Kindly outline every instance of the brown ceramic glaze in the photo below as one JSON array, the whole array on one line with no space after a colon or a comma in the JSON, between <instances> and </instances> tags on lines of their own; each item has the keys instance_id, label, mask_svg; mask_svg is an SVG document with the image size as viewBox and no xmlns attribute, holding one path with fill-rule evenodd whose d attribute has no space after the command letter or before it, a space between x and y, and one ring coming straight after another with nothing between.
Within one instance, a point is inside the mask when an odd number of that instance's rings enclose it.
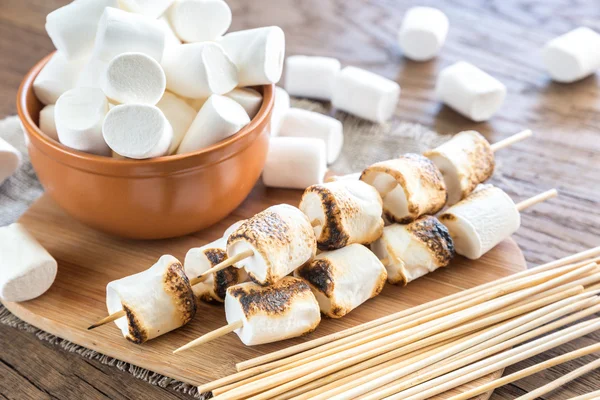
<instances>
[{"instance_id":1,"label":"brown ceramic glaze","mask_svg":"<svg viewBox=\"0 0 600 400\"><path fill-rule=\"evenodd\" d=\"M147 160L122 160L88 154L68 148L44 135L37 126L42 105L33 93L33 81L51 55L38 63L24 78L17 96L18 113L29 140L28 149L31 161L41 183L49 195L70 214L83 223L102 231L124 237L140 239L152 239L176 237L200 230L217 222L229 214L245 199L260 176L267 154L270 126L270 121L274 100L274 86L268 85L258 88L263 93L264 101L256 117L238 133L208 148L188 154L161 157Z\"/></svg>"}]
</instances>

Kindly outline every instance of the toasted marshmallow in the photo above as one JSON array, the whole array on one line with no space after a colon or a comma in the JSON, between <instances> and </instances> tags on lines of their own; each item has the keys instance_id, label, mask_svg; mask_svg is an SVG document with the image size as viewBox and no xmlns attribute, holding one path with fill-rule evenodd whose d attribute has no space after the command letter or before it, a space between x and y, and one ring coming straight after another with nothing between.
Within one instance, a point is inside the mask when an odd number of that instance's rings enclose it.
<instances>
[{"instance_id":1,"label":"toasted marshmallow","mask_svg":"<svg viewBox=\"0 0 600 400\"><path fill-rule=\"evenodd\" d=\"M285 277L271 286L263 287L250 282L241 284L228 288L225 300L225 308L227 323L242 321L243 326L235 331L243 343L248 346L274 342L304 335L314 331L320 322L319 305L308 285L302 280L291 277Z\"/></svg>"},{"instance_id":2,"label":"toasted marshmallow","mask_svg":"<svg viewBox=\"0 0 600 400\"><path fill-rule=\"evenodd\" d=\"M86 60L82 59L71 61L67 60L62 53L57 52L51 58L34 80L33 87L35 95L42 103L47 105L51 104L55 104L59 97L67 91L75 87L78 79L84 67Z\"/></svg>"},{"instance_id":3,"label":"toasted marshmallow","mask_svg":"<svg viewBox=\"0 0 600 400\"><path fill-rule=\"evenodd\" d=\"M231 10L225 1L221 0L179 0L169 9L168 16L171 24L178 37L183 41L188 43L197 42L214 41L220 38L230 27L232 20L232 15Z\"/></svg>"},{"instance_id":4,"label":"toasted marshmallow","mask_svg":"<svg viewBox=\"0 0 600 400\"><path fill-rule=\"evenodd\" d=\"M246 220L240 220L238 221L237 221L230 226L224 231L223 238L228 239L230 235L242 225Z\"/></svg>"},{"instance_id":5,"label":"toasted marshmallow","mask_svg":"<svg viewBox=\"0 0 600 400\"><path fill-rule=\"evenodd\" d=\"M278 136L279 131L283 118L287 112L290 108L290 97L288 93L283 89L277 86L276 85L274 96L275 94L274 104L271 119L271 136Z\"/></svg>"},{"instance_id":6,"label":"toasted marshmallow","mask_svg":"<svg viewBox=\"0 0 600 400\"><path fill-rule=\"evenodd\" d=\"M55 114L55 105L47 105L40 111L39 120L39 127L41 131L49 137L59 142L58 134L56 129Z\"/></svg>"},{"instance_id":7,"label":"toasted marshmallow","mask_svg":"<svg viewBox=\"0 0 600 400\"><path fill-rule=\"evenodd\" d=\"M362 171L357 173L353 173L344 175L334 175L328 176L325 180L325 182L332 182L350 180L359 180L361 175L362 175Z\"/></svg>"},{"instance_id":8,"label":"toasted marshmallow","mask_svg":"<svg viewBox=\"0 0 600 400\"><path fill-rule=\"evenodd\" d=\"M251 119L253 119L259 111L263 101L262 95L257 91L253 89L249 88L237 88L224 95L234 100L243 107Z\"/></svg>"},{"instance_id":9,"label":"toasted marshmallow","mask_svg":"<svg viewBox=\"0 0 600 400\"><path fill-rule=\"evenodd\" d=\"M121 7L129 12L141 14L147 16L151 18L157 18L164 14L167 9L176 1L174 0L119 0Z\"/></svg>"},{"instance_id":10,"label":"toasted marshmallow","mask_svg":"<svg viewBox=\"0 0 600 400\"><path fill-rule=\"evenodd\" d=\"M340 61L334 58L297 55L286 58L286 70L285 87L290 95L330 101L333 95L334 84L341 67Z\"/></svg>"},{"instance_id":11,"label":"toasted marshmallow","mask_svg":"<svg viewBox=\"0 0 600 400\"><path fill-rule=\"evenodd\" d=\"M437 56L445 41L448 32L449 24L448 18L441 10L430 7L412 7L406 13L403 19L398 38L400 46L406 56L415 61L427 61Z\"/></svg>"},{"instance_id":12,"label":"toasted marshmallow","mask_svg":"<svg viewBox=\"0 0 600 400\"><path fill-rule=\"evenodd\" d=\"M569 83L582 79L596 72L600 67L600 34L586 27L579 27L548 42L545 46L542 53L544 65L553 80L558 82Z\"/></svg>"},{"instance_id":13,"label":"toasted marshmallow","mask_svg":"<svg viewBox=\"0 0 600 400\"><path fill-rule=\"evenodd\" d=\"M179 146L197 114L196 110L191 107L186 101L169 92L165 92L162 98L156 105L163 113L169 122L173 130L173 138L167 154L174 154Z\"/></svg>"}]
</instances>

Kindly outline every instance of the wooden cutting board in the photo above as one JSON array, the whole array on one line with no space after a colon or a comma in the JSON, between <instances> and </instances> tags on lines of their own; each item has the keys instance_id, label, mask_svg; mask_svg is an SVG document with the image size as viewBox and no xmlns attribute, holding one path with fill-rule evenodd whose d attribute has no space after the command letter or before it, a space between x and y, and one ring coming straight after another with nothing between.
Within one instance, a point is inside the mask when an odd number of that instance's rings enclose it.
<instances>
[{"instance_id":1,"label":"wooden cutting board","mask_svg":"<svg viewBox=\"0 0 600 400\"><path fill-rule=\"evenodd\" d=\"M142 345L135 345L125 340L115 325L111 324L92 331L85 330L90 324L107 315L105 303L105 287L108 282L143 270L151 266L162 254L171 254L183 261L188 249L200 246L218 238L229 225L238 220L247 218L271 205L281 203L298 204L301 191L267 189L258 185L247 200L231 215L219 224L196 234L180 238L156 241L138 241L115 238L93 230L79 223L67 215L47 196L43 196L19 220L58 261L59 268L56 280L50 290L39 298L23 303L5 303L6 307L19 318L47 332L109 356L190 384L199 385L235 372L235 363L344 329L410 307L515 273L527 268L522 253L512 239L507 239L477 262L457 257L450 267L439 270L404 287L387 285L380 295L364 304L343 318L337 320L323 319L317 330L308 336L277 343L246 348L233 333L212 343L177 355L172 355L172 350L201 335L224 325L225 317L222 305L201 304L195 319L186 326ZM477 382L501 376L501 370ZM487 399L490 393L478 398Z\"/></svg>"}]
</instances>

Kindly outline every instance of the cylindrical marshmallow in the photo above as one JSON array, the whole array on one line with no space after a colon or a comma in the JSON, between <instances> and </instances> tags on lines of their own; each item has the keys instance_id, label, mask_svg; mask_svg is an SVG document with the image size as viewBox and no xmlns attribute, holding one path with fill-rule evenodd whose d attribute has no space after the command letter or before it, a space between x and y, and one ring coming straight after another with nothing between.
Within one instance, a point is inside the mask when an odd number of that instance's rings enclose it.
<instances>
[{"instance_id":1,"label":"cylindrical marshmallow","mask_svg":"<svg viewBox=\"0 0 600 400\"><path fill-rule=\"evenodd\" d=\"M362 175L362 171L357 173L353 173L344 175L334 175L328 176L325 180L325 182L332 182L350 180L359 180L361 175Z\"/></svg>"},{"instance_id":2,"label":"cylindrical marshmallow","mask_svg":"<svg viewBox=\"0 0 600 400\"><path fill-rule=\"evenodd\" d=\"M342 123L338 120L320 113L296 108L291 108L285 114L281 123L278 135L282 137L306 137L319 139L325 142L327 154L327 162L330 164L336 161L341 152L344 140Z\"/></svg>"},{"instance_id":3,"label":"cylindrical marshmallow","mask_svg":"<svg viewBox=\"0 0 600 400\"><path fill-rule=\"evenodd\" d=\"M159 63L151 57L141 53L122 53L114 58L109 62L101 84L101 88L109 99L115 103L128 104L132 103L141 104L156 105L163 95L166 87L166 78L163 70Z\"/></svg>"},{"instance_id":4,"label":"cylindrical marshmallow","mask_svg":"<svg viewBox=\"0 0 600 400\"><path fill-rule=\"evenodd\" d=\"M83 68L77 80L76 87L101 88L102 81L105 75L108 63L100 60L92 56L87 62Z\"/></svg>"},{"instance_id":5,"label":"cylindrical marshmallow","mask_svg":"<svg viewBox=\"0 0 600 400\"><path fill-rule=\"evenodd\" d=\"M439 52L445 41L448 32L449 24L448 18L441 10L430 7L422 7L420 6L411 8L407 11L403 19L398 38L400 46L406 56L415 61L426 61L435 57Z\"/></svg>"},{"instance_id":6,"label":"cylindrical marshmallow","mask_svg":"<svg viewBox=\"0 0 600 400\"><path fill-rule=\"evenodd\" d=\"M171 53L179 46L182 44L180 40L176 35L167 17L163 16L156 20L161 27L165 35L165 42L162 60L165 60L169 57L171 57Z\"/></svg>"},{"instance_id":7,"label":"cylindrical marshmallow","mask_svg":"<svg viewBox=\"0 0 600 400\"><path fill-rule=\"evenodd\" d=\"M423 154L434 163L443 175L448 194L447 205L453 205L470 194L478 184L482 183L492 176L495 166L494 155L489 143L478 131L464 131L457 134L447 142L432 150L427 151Z\"/></svg>"},{"instance_id":8,"label":"cylindrical marshmallow","mask_svg":"<svg viewBox=\"0 0 600 400\"><path fill-rule=\"evenodd\" d=\"M164 255L149 269L133 275L111 282L107 286L107 307L109 314L124 310L127 316L119 318L115 322L125 338L134 343L140 344L178 328L186 324L196 315L196 305L193 290L181 264L174 256Z\"/></svg>"},{"instance_id":9,"label":"cylindrical marshmallow","mask_svg":"<svg viewBox=\"0 0 600 400\"><path fill-rule=\"evenodd\" d=\"M39 127L41 131L49 137L59 142L58 134L56 129L55 114L55 105L47 105L40 111L39 120Z\"/></svg>"},{"instance_id":10,"label":"cylindrical marshmallow","mask_svg":"<svg viewBox=\"0 0 600 400\"><path fill-rule=\"evenodd\" d=\"M446 210L438 219L447 227L454 241L457 253L471 259L478 259L502 241L514 233L520 227L520 214L511 198L502 190L491 185L482 185L466 198Z\"/></svg>"},{"instance_id":11,"label":"cylindrical marshmallow","mask_svg":"<svg viewBox=\"0 0 600 400\"><path fill-rule=\"evenodd\" d=\"M65 92L75 87L81 73L84 68L85 59L81 59L73 61L67 60L60 52L56 52L51 58L34 80L33 87L36 97L44 104L55 104L59 97Z\"/></svg>"},{"instance_id":12,"label":"cylindrical marshmallow","mask_svg":"<svg viewBox=\"0 0 600 400\"><path fill-rule=\"evenodd\" d=\"M385 264L388 274L388 282L392 284L399 284L404 285L441 267L448 266L455 254L454 243L446 227L433 216L424 216L406 225L394 224L384 227L382 237L371 245L371 249L381 260L385 260Z\"/></svg>"},{"instance_id":13,"label":"cylindrical marshmallow","mask_svg":"<svg viewBox=\"0 0 600 400\"><path fill-rule=\"evenodd\" d=\"M542 53L544 65L553 80L560 82L567 83L573 82L584 78L596 72L600 67L600 34L586 27L580 27L571 31L548 42L545 46Z\"/></svg>"},{"instance_id":14,"label":"cylindrical marshmallow","mask_svg":"<svg viewBox=\"0 0 600 400\"><path fill-rule=\"evenodd\" d=\"M383 199L383 209L385 217L391 222L406 223L413 221L421 215L434 214L441 210L446 203L447 195L443 177L437 168L430 160L423 156L415 154L408 153L398 158L373 164L364 170L360 179L376 188Z\"/></svg>"},{"instance_id":15,"label":"cylindrical marshmallow","mask_svg":"<svg viewBox=\"0 0 600 400\"><path fill-rule=\"evenodd\" d=\"M110 149L103 138L102 131L102 125L105 117L109 109L108 101L101 89L81 87L69 90L58 99L55 109L55 119L58 136L61 143L74 149L94 154L107 156L110 155Z\"/></svg>"},{"instance_id":16,"label":"cylindrical marshmallow","mask_svg":"<svg viewBox=\"0 0 600 400\"><path fill-rule=\"evenodd\" d=\"M265 186L293 189L301 189L303 190L312 185L322 183L327 169L326 145L322 140L311 138L275 137L270 139L266 162L262 174L262 179Z\"/></svg>"},{"instance_id":17,"label":"cylindrical marshmallow","mask_svg":"<svg viewBox=\"0 0 600 400\"><path fill-rule=\"evenodd\" d=\"M224 231L223 238L228 239L230 235L242 225L246 220L240 220L238 221L237 221L230 226Z\"/></svg>"},{"instance_id":18,"label":"cylindrical marshmallow","mask_svg":"<svg viewBox=\"0 0 600 400\"><path fill-rule=\"evenodd\" d=\"M165 46L165 34L164 27L155 19L112 8L106 8L98 24L98 28L92 57L94 57L101 61L109 62L115 57L120 54L130 52L139 52L149 56L160 62L162 58Z\"/></svg>"},{"instance_id":19,"label":"cylindrical marshmallow","mask_svg":"<svg viewBox=\"0 0 600 400\"><path fill-rule=\"evenodd\" d=\"M22 159L21 153L14 147L1 138L0 139L0 185L11 176L14 174L19 167L21 163Z\"/></svg>"},{"instance_id":20,"label":"cylindrical marshmallow","mask_svg":"<svg viewBox=\"0 0 600 400\"><path fill-rule=\"evenodd\" d=\"M262 95L257 91L253 89L249 88L237 88L232 91L224 95L234 100L243 107L251 119L253 119L259 111L263 101Z\"/></svg>"},{"instance_id":21,"label":"cylindrical marshmallow","mask_svg":"<svg viewBox=\"0 0 600 400\"><path fill-rule=\"evenodd\" d=\"M317 238L318 248L322 250L331 250L341 248L353 243L369 244L381 236L384 224L382 217L382 199L375 188L359 180L346 180L315 185L307 188L302 197L299 207L308 217L311 222Z\"/></svg>"},{"instance_id":22,"label":"cylindrical marshmallow","mask_svg":"<svg viewBox=\"0 0 600 400\"><path fill-rule=\"evenodd\" d=\"M182 41L191 43L196 42L214 41L220 38L230 27L232 20L232 11L224 0L179 0L169 9L168 16L171 24L176 34Z\"/></svg>"},{"instance_id":23,"label":"cylindrical marshmallow","mask_svg":"<svg viewBox=\"0 0 600 400\"><path fill-rule=\"evenodd\" d=\"M196 116L184 137L176 153L181 154L190 153L210 146L224 139L237 133L251 121L243 107L233 100L227 97L218 95L212 95L206 102Z\"/></svg>"},{"instance_id":24,"label":"cylindrical marshmallow","mask_svg":"<svg viewBox=\"0 0 600 400\"><path fill-rule=\"evenodd\" d=\"M73 60L82 58L90 53L94 45L94 41L96 36L98 23L106 7L118 8L119 4L119 0L76 0L52 12L46 18L46 23L45 28L55 47L68 59Z\"/></svg>"},{"instance_id":25,"label":"cylindrical marshmallow","mask_svg":"<svg viewBox=\"0 0 600 400\"><path fill-rule=\"evenodd\" d=\"M171 125L173 132L173 138L167 154L174 154L179 146L185 135L192 123L197 113L186 101L171 93L165 92L162 98L156 105L163 113Z\"/></svg>"},{"instance_id":26,"label":"cylindrical marshmallow","mask_svg":"<svg viewBox=\"0 0 600 400\"><path fill-rule=\"evenodd\" d=\"M196 114L202 107L206 102L208 98L196 98L198 99L186 98L184 96L184 100L196 111Z\"/></svg>"},{"instance_id":27,"label":"cylindrical marshmallow","mask_svg":"<svg viewBox=\"0 0 600 400\"><path fill-rule=\"evenodd\" d=\"M442 70L438 76L435 89L437 98L450 107L464 116L474 121L479 122L485 121L492 117L501 106L506 96L506 89L505 85L495 78L471 64L464 61L460 61Z\"/></svg>"},{"instance_id":28,"label":"cylindrical marshmallow","mask_svg":"<svg viewBox=\"0 0 600 400\"><path fill-rule=\"evenodd\" d=\"M312 260L295 271L294 276L303 279L308 283L318 302L322 313L331 318L338 318L342 317L369 299L378 295L383 288L387 278L387 271L376 255L363 245L357 244L352 244L346 247L331 251L322 252Z\"/></svg>"},{"instance_id":29,"label":"cylindrical marshmallow","mask_svg":"<svg viewBox=\"0 0 600 400\"><path fill-rule=\"evenodd\" d=\"M241 321L243 326L235 331L243 343L248 346L274 342L304 335L309 333L316 329L321 320L318 302L307 284L302 280L292 277L286 277L270 286L264 287L248 282L228 288L225 300L225 309L227 322L232 323Z\"/></svg>"},{"instance_id":30,"label":"cylindrical marshmallow","mask_svg":"<svg viewBox=\"0 0 600 400\"><path fill-rule=\"evenodd\" d=\"M162 63L167 79L167 88L178 95L191 98L206 98L213 94L225 94L234 89L238 84L238 73L236 68L221 46L212 42L185 44L175 47L168 57Z\"/></svg>"},{"instance_id":31,"label":"cylindrical marshmallow","mask_svg":"<svg viewBox=\"0 0 600 400\"><path fill-rule=\"evenodd\" d=\"M227 255L231 257L248 250L253 250L253 255L245 259L243 263L249 276L253 281L263 285L273 284L315 256L317 248L315 235L308 217L297 208L286 204L282 204L270 207L247 220L230 235L227 242Z\"/></svg>"},{"instance_id":32,"label":"cylindrical marshmallow","mask_svg":"<svg viewBox=\"0 0 600 400\"><path fill-rule=\"evenodd\" d=\"M294 96L305 97L323 100L332 100L334 85L338 73L340 72L341 66L340 61L334 58L297 55L286 58L286 68L285 87L288 93Z\"/></svg>"},{"instance_id":33,"label":"cylindrical marshmallow","mask_svg":"<svg viewBox=\"0 0 600 400\"><path fill-rule=\"evenodd\" d=\"M239 76L239 87L251 86L271 84L277 83L281 77L283 67L285 52L285 35L281 28L273 26L233 32L228 34L221 38L219 42L223 47L228 55L237 67Z\"/></svg>"},{"instance_id":34,"label":"cylindrical marshmallow","mask_svg":"<svg viewBox=\"0 0 600 400\"><path fill-rule=\"evenodd\" d=\"M30 300L43 294L50 288L54 281L57 271L57 262L27 230L20 224L16 223L11 225L0 228L0 297L3 301L18 302Z\"/></svg>"},{"instance_id":35,"label":"cylindrical marshmallow","mask_svg":"<svg viewBox=\"0 0 600 400\"><path fill-rule=\"evenodd\" d=\"M374 122L381 123L388 121L394 113L400 96L400 87L396 82L365 70L349 66L341 70L336 79L333 93L332 104L335 108Z\"/></svg>"},{"instance_id":36,"label":"cylindrical marshmallow","mask_svg":"<svg viewBox=\"0 0 600 400\"><path fill-rule=\"evenodd\" d=\"M134 159L147 159L167 155L173 138L173 129L162 111L156 106L137 104L126 104L113 107L107 114L102 127L103 136L110 149L122 156Z\"/></svg>"},{"instance_id":37,"label":"cylindrical marshmallow","mask_svg":"<svg viewBox=\"0 0 600 400\"><path fill-rule=\"evenodd\" d=\"M151 18L157 18L164 14L167 9L176 1L174 0L119 0L121 7L129 12L141 14L147 16Z\"/></svg>"},{"instance_id":38,"label":"cylindrical marshmallow","mask_svg":"<svg viewBox=\"0 0 600 400\"><path fill-rule=\"evenodd\" d=\"M271 136L278 136L279 130L284 116L290 108L291 104L290 97L288 93L283 89L277 86L276 85L274 96L275 94L274 103L271 119Z\"/></svg>"}]
</instances>

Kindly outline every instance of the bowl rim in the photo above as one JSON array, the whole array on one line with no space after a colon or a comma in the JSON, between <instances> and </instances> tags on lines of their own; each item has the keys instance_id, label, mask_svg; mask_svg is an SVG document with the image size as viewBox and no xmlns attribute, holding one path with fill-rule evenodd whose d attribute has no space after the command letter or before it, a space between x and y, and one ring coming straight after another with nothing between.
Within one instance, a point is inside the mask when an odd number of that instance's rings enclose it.
<instances>
[{"instance_id":1,"label":"bowl rim","mask_svg":"<svg viewBox=\"0 0 600 400\"><path fill-rule=\"evenodd\" d=\"M157 167L162 172L175 172L210 166L232 157L252 144L254 138L268 125L274 105L275 84L259 85L262 89L263 101L258 112L251 122L235 134L211 146L189 153L163 156L149 159L138 160L122 159L91 154L70 148L44 134L32 118L27 107L29 95L34 94L33 87L34 80L57 51L54 51L37 62L24 77L17 92L17 112L26 134L30 137L32 145L48 155L74 167L99 173L107 172L106 175L131 175L131 170L133 166L138 171L152 171L157 172Z\"/></svg>"}]
</instances>

